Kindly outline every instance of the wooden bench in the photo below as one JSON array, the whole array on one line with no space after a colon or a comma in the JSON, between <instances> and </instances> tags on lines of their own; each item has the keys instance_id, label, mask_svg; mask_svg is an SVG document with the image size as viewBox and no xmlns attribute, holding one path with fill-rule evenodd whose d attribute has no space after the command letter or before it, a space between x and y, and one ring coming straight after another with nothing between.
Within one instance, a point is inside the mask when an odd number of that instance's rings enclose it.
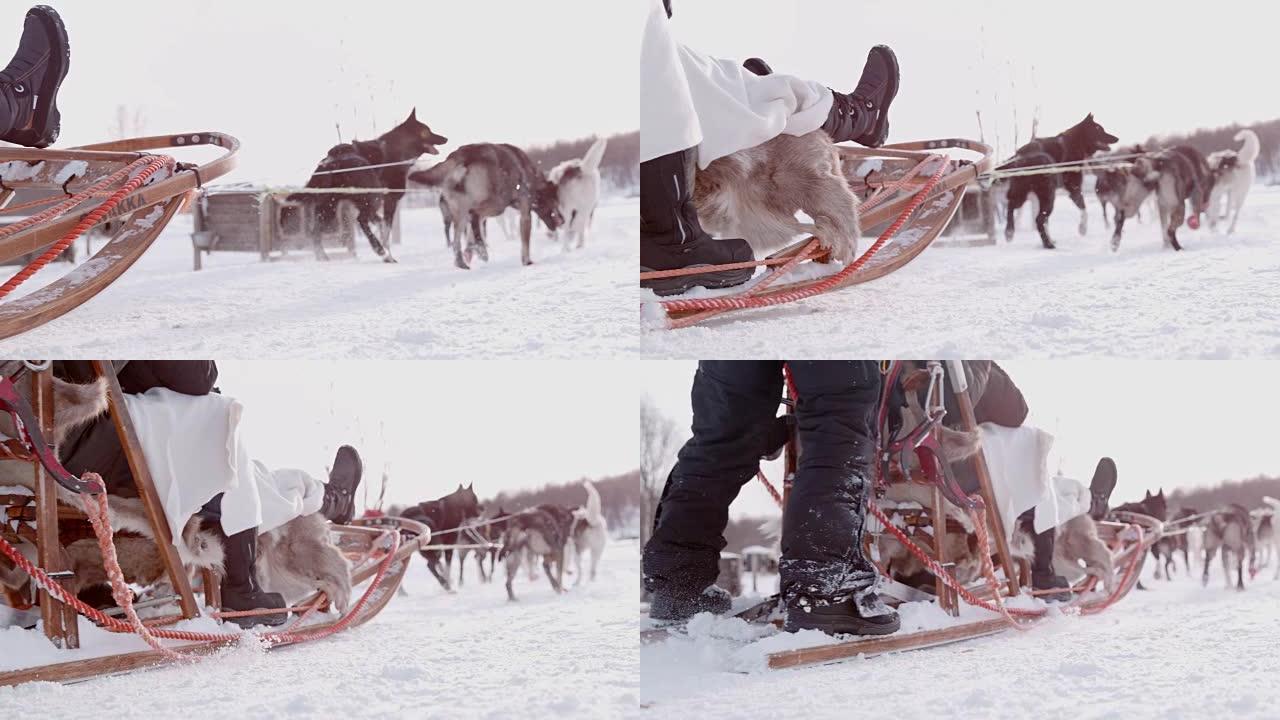
<instances>
[{"instance_id":1,"label":"wooden bench","mask_svg":"<svg viewBox=\"0 0 1280 720\"><path fill-rule=\"evenodd\" d=\"M286 193L276 193L261 187L243 185L239 186L218 186L202 189L193 207L193 269L199 271L202 266L202 253L223 252L257 252L264 261L282 257L292 250L313 251L313 239L307 229L315 225L310 210L302 204L289 200ZM325 250L338 249L354 255L357 226L349 213L339 212L337 229L320 235Z\"/></svg>"}]
</instances>

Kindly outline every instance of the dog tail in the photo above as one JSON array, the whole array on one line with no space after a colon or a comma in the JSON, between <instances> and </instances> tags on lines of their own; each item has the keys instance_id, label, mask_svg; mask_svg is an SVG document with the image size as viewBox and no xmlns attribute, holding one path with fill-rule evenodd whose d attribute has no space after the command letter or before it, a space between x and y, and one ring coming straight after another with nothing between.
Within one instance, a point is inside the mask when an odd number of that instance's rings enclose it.
<instances>
[{"instance_id":1,"label":"dog tail","mask_svg":"<svg viewBox=\"0 0 1280 720\"><path fill-rule=\"evenodd\" d=\"M441 187L448 183L457 183L465 173L465 166L450 158L424 170L417 170L410 173L407 180L430 187Z\"/></svg>"},{"instance_id":2,"label":"dog tail","mask_svg":"<svg viewBox=\"0 0 1280 720\"><path fill-rule=\"evenodd\" d=\"M601 162L607 146L607 140L603 137L596 140L588 150L582 159L582 167L585 172L598 172Z\"/></svg>"},{"instance_id":3,"label":"dog tail","mask_svg":"<svg viewBox=\"0 0 1280 720\"><path fill-rule=\"evenodd\" d=\"M583 485L588 494L588 499L585 507L587 520L593 525L597 525L602 517L602 506L600 496L598 491L590 481L584 480Z\"/></svg>"},{"instance_id":4,"label":"dog tail","mask_svg":"<svg viewBox=\"0 0 1280 720\"><path fill-rule=\"evenodd\" d=\"M1260 141L1258 136L1253 130L1247 129L1243 129L1235 135L1234 141L1244 143L1238 154L1239 162L1251 164L1255 163L1260 153Z\"/></svg>"}]
</instances>

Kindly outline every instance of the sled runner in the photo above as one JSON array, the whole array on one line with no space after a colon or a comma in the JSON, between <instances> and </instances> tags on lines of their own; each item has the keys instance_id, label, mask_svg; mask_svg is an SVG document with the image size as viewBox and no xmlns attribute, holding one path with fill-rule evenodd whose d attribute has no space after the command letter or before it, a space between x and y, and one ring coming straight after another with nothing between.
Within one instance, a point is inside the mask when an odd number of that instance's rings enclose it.
<instances>
[{"instance_id":1,"label":"sled runner","mask_svg":"<svg viewBox=\"0 0 1280 720\"><path fill-rule=\"evenodd\" d=\"M877 488L867 502L866 556L874 561L880 575L879 594L902 601L934 603L955 619L960 617L961 604L979 607L997 615L933 628L882 636L831 638L830 642L767 654L767 668L780 669L835 662L845 659L933 647L1033 627L1047 615L1047 607L1027 608L1024 602L1010 608L1006 600L1037 593L1023 586L1010 551L983 452L970 457L980 486L977 492L969 496L956 484L942 456L939 429L944 412L941 362L929 363L932 378L925 405L929 412L919 425L894 434L885 429L889 390L898 380L901 362L883 364L885 393L880 402ZM1073 599L1057 606L1061 613L1087 615L1102 612L1135 588L1148 551L1161 536L1162 522L1137 513L1112 513L1120 520L1097 523L1098 537L1109 546L1116 572L1105 594L1095 593L1092 579L1071 588ZM880 533L890 534L936 578L933 593L896 583L870 548ZM949 505L967 509L973 524L982 570L979 580L965 584L956 579L955 558L946 558L947 534L966 531L956 526L946 512ZM901 508L881 509L878 489L897 472L900 480L929 486L932 502L909 512ZM962 366L955 362L949 374L963 427L972 433L978 429ZM782 627L781 598L774 596L735 615L754 625ZM784 449L785 486L779 492L761 473L759 478L780 508L785 507L790 481L797 469L798 449L793 425L792 435ZM676 625L641 631L641 642L679 641L684 629ZM784 404L791 413L797 399L789 381ZM919 468L903 478L909 455L917 457Z\"/></svg>"},{"instance_id":2,"label":"sled runner","mask_svg":"<svg viewBox=\"0 0 1280 720\"><path fill-rule=\"evenodd\" d=\"M59 279L23 297L0 304L0 340L33 329L80 306L114 282L146 251L185 203L190 193L234 169L239 141L216 131L115 141L66 150L42 150L0 147L0 216L26 214L25 218L0 228L0 263L38 252L43 253L0 287L0 300L67 249L81 235L104 222L119 222L111 238L93 257ZM224 151L216 159L200 165L178 162L172 157L151 151L194 146L214 146ZM43 196L16 204L12 202L20 190Z\"/></svg>"},{"instance_id":3,"label":"sled runner","mask_svg":"<svg viewBox=\"0 0 1280 720\"><path fill-rule=\"evenodd\" d=\"M288 610L298 616L283 627L255 635L242 632L207 633L165 629L176 622L200 616L204 612L196 602L186 569L181 564L127 412L112 364L95 360L94 370L107 381L109 409L148 515L166 575L176 594L146 602L150 608L177 605L178 613L140 621L115 558L114 539L105 512L106 503L102 481L90 472L80 479L63 469L44 437L51 436L53 413L51 369L48 364L6 363L0 370L0 409L14 418L19 437L0 444L0 454L5 460L30 462L35 478L35 495L0 495L0 569L17 567L29 577L45 633L57 648L79 648L78 620L82 616L111 632L139 634L153 647L149 650L0 672L0 687L34 681L70 682L146 668L211 653L251 637L271 648L314 640L363 624L377 615L396 593L414 553L431 540L427 526L402 518L367 518L329 527L331 538L350 563L352 587L368 582L367 588L357 590L345 615L319 614L328 608L328 599L320 592ZM109 614L84 604L61 584L71 576L64 562L66 542L96 536L120 611ZM217 608L220 579L206 571L202 580L207 605ZM0 599L20 609L31 606L32 598L25 588ZM36 546L37 556L33 563L14 546L22 541ZM82 509L58 503L59 488L84 504ZM31 382L31 405L17 392L15 382ZM238 613L248 615L282 612L276 609Z\"/></svg>"},{"instance_id":4,"label":"sled runner","mask_svg":"<svg viewBox=\"0 0 1280 720\"><path fill-rule=\"evenodd\" d=\"M642 273L641 280L757 266L771 268L743 288L712 297L656 301L668 328L688 327L730 312L785 304L875 280L900 269L924 251L945 229L959 209L967 185L992 169L993 149L982 143L961 139L945 139L894 144L874 149L839 146L846 178L855 195L860 199L859 216L862 236L877 238L859 258L839 271L827 270L816 238L804 239L763 260L742 264ZM978 155L977 159L953 158L941 150L956 150ZM795 276L811 279L788 280L793 270Z\"/></svg>"}]
</instances>

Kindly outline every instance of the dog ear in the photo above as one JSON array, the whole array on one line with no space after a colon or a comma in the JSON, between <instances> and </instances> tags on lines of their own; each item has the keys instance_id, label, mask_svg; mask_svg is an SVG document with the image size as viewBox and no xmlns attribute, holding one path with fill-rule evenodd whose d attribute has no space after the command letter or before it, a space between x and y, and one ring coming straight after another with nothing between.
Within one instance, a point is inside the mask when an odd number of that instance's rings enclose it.
<instances>
[{"instance_id":1,"label":"dog ear","mask_svg":"<svg viewBox=\"0 0 1280 720\"><path fill-rule=\"evenodd\" d=\"M416 113L416 106L412 108L412 109L410 114L408 118L408 122L417 122Z\"/></svg>"},{"instance_id":2,"label":"dog ear","mask_svg":"<svg viewBox=\"0 0 1280 720\"><path fill-rule=\"evenodd\" d=\"M1093 123L1094 121L1094 114L1091 112L1086 116L1085 121L1087 123Z\"/></svg>"}]
</instances>

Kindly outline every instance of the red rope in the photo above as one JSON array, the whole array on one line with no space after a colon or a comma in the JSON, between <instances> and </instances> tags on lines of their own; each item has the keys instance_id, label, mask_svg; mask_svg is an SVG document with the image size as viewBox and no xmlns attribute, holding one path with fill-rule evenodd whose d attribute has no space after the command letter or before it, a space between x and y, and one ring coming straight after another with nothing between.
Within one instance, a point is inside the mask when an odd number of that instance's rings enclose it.
<instances>
[{"instance_id":1,"label":"red rope","mask_svg":"<svg viewBox=\"0 0 1280 720\"><path fill-rule=\"evenodd\" d=\"M15 233L19 230L57 217L88 199L93 193L101 190L137 169L142 168L120 188L80 220L69 232L0 287L0 298L4 298L28 279L55 259L63 252L80 236L96 225L122 201L158 171L170 166L175 162L173 158L165 156L145 156L100 181L91 187L54 207L0 230L0 238Z\"/></svg>"}]
</instances>

